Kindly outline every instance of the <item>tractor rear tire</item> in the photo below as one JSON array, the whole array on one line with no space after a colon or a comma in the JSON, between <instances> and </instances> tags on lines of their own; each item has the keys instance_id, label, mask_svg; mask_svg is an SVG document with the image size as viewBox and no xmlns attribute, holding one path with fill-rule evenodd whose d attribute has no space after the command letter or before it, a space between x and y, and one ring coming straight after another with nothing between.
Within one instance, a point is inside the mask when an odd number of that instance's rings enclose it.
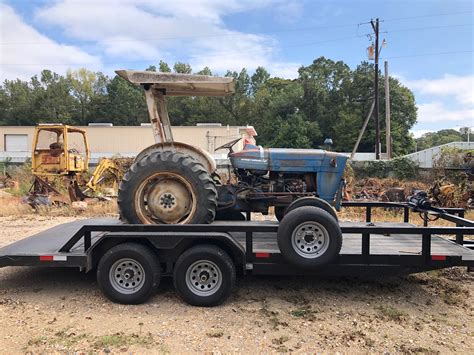
<instances>
[{"instance_id":1,"label":"tractor rear tire","mask_svg":"<svg viewBox=\"0 0 474 355\"><path fill-rule=\"evenodd\" d=\"M125 175L119 187L118 204L122 219L129 223L136 224L207 224L214 221L217 205L217 192L213 181L204 167L195 159L183 153L167 151L153 152L133 164Z\"/></svg>"},{"instance_id":2,"label":"tractor rear tire","mask_svg":"<svg viewBox=\"0 0 474 355\"><path fill-rule=\"evenodd\" d=\"M309 269L330 263L338 256L342 246L342 233L339 225L335 218L321 208L310 206L304 206L294 209L286 214L279 225L277 235L278 246L284 258L290 263L300 268Z\"/></svg>"}]
</instances>

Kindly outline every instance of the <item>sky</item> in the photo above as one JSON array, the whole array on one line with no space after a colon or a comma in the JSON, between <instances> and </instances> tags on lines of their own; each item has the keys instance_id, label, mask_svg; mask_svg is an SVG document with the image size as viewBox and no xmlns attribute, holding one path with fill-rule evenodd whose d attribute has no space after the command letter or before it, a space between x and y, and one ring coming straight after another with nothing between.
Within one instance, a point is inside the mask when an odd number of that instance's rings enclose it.
<instances>
[{"instance_id":1,"label":"sky","mask_svg":"<svg viewBox=\"0 0 474 355\"><path fill-rule=\"evenodd\" d=\"M468 0L386 0L382 1L334 0L130 0L0 0L0 80L21 78L26 80L46 68L62 74L68 70L82 67L112 75L115 69L144 69L163 60L171 64L177 61L190 63L196 72L207 65L215 74L223 74L228 70L239 70L244 67L251 72L259 66L265 67L272 75L288 78L295 78L300 65L307 65L320 56L343 61L353 68L367 58L367 48L372 40L366 35L372 32L369 20L380 18L381 39L387 41L381 52L381 66L388 60L390 75L397 78L414 92L418 108L418 122L412 131L416 138L426 132L474 125L474 103L473 2Z\"/></svg>"}]
</instances>

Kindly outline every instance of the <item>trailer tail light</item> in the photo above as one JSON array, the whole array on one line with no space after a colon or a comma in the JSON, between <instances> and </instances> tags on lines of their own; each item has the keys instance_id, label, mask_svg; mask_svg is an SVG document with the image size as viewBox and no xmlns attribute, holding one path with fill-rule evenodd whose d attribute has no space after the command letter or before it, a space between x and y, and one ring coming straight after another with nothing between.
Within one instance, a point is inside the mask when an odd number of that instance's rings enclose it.
<instances>
[{"instance_id":1,"label":"trailer tail light","mask_svg":"<svg viewBox=\"0 0 474 355\"><path fill-rule=\"evenodd\" d=\"M262 252L258 253L256 253L255 256L257 258L270 258L270 253Z\"/></svg>"},{"instance_id":2,"label":"trailer tail light","mask_svg":"<svg viewBox=\"0 0 474 355\"><path fill-rule=\"evenodd\" d=\"M444 261L446 260L446 256L442 255L432 255L431 258L433 261Z\"/></svg>"},{"instance_id":3,"label":"trailer tail light","mask_svg":"<svg viewBox=\"0 0 474 355\"><path fill-rule=\"evenodd\" d=\"M44 256L39 256L39 260L42 261L67 261L67 256L58 256L46 255L42 255Z\"/></svg>"}]
</instances>

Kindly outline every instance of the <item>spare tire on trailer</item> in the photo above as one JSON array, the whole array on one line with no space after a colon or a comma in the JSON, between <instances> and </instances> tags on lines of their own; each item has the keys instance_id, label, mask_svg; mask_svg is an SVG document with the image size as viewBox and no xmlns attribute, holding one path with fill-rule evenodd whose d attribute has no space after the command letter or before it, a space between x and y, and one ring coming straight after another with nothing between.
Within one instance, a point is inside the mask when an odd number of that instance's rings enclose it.
<instances>
[{"instance_id":1,"label":"spare tire on trailer","mask_svg":"<svg viewBox=\"0 0 474 355\"><path fill-rule=\"evenodd\" d=\"M214 219L217 206L217 194L214 182L204 167L195 159L183 153L168 151L155 151L135 162L126 174L119 187L118 204L122 219L129 223L136 224L192 224L211 223Z\"/></svg>"},{"instance_id":2,"label":"spare tire on trailer","mask_svg":"<svg viewBox=\"0 0 474 355\"><path fill-rule=\"evenodd\" d=\"M342 232L336 219L326 211L320 208L311 206L303 206L295 209L287 213L279 224L277 236L278 245L283 256L290 263L298 267L308 269L331 263L338 255L342 246Z\"/></svg>"}]
</instances>

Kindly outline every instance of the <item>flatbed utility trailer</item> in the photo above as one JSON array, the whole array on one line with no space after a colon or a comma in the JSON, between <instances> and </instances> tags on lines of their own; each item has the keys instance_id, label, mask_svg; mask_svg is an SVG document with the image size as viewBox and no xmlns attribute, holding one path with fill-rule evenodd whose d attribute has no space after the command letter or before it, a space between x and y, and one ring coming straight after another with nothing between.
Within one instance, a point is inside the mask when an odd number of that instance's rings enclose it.
<instances>
[{"instance_id":1,"label":"flatbed utility trailer","mask_svg":"<svg viewBox=\"0 0 474 355\"><path fill-rule=\"evenodd\" d=\"M99 286L110 299L116 302L133 304L145 302L157 287L162 276L172 276L178 293L189 304L200 306L211 306L219 304L228 297L234 285L236 274L274 275L351 275L392 273L412 273L455 266L466 266L471 272L474 268L474 242L463 238L468 235L474 235L474 222L464 219L464 209L447 209L437 216L457 224L453 227L418 227L409 223L411 206L406 203L374 202L345 202L342 207L365 208L366 222L340 222L343 239L342 249L337 257L328 264L310 269L293 266L280 252L277 242L278 222L268 221L217 221L208 225L129 225L113 219L88 219L62 224L11 244L0 249L0 267L18 266L77 267L87 272L96 269ZM372 222L372 212L374 208L403 209L403 222ZM448 235L454 238L449 239L440 235Z\"/></svg>"}]
</instances>

